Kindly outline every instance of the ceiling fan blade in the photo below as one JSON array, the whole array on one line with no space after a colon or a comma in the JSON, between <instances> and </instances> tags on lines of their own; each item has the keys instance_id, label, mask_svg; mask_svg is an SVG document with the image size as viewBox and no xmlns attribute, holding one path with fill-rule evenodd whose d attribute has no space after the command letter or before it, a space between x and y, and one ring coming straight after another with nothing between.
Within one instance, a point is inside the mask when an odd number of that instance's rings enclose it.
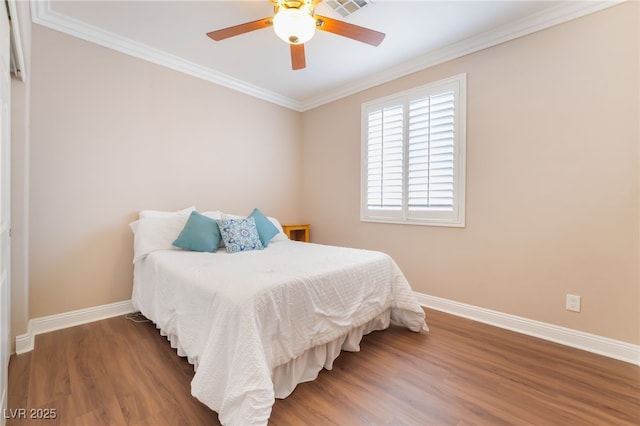
<instances>
[{"instance_id":1,"label":"ceiling fan blade","mask_svg":"<svg viewBox=\"0 0 640 426\"><path fill-rule=\"evenodd\" d=\"M297 70L302 69L306 67L306 62L305 55L304 44L290 44L291 59L292 69Z\"/></svg>"},{"instance_id":2,"label":"ceiling fan blade","mask_svg":"<svg viewBox=\"0 0 640 426\"><path fill-rule=\"evenodd\" d=\"M375 46L377 46L382 42L385 37L384 33L380 32L356 25L326 17L318 15L315 15L316 22L318 30L329 32L349 38Z\"/></svg>"},{"instance_id":3,"label":"ceiling fan blade","mask_svg":"<svg viewBox=\"0 0 640 426\"><path fill-rule=\"evenodd\" d=\"M216 41L224 40L224 39L249 32L271 26L273 23L273 17L269 17L258 20L237 25L209 32L207 36Z\"/></svg>"}]
</instances>

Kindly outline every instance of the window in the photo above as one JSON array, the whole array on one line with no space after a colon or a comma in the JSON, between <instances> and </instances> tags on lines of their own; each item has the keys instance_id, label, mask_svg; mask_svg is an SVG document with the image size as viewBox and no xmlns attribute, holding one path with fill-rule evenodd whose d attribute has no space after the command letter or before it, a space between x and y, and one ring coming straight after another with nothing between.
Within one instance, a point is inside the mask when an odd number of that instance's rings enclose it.
<instances>
[{"instance_id":1,"label":"window","mask_svg":"<svg viewBox=\"0 0 640 426\"><path fill-rule=\"evenodd\" d=\"M368 221L464 227L464 218L466 87L466 73L392 96L362 104L362 168L361 191L361 221Z\"/></svg>"}]
</instances>

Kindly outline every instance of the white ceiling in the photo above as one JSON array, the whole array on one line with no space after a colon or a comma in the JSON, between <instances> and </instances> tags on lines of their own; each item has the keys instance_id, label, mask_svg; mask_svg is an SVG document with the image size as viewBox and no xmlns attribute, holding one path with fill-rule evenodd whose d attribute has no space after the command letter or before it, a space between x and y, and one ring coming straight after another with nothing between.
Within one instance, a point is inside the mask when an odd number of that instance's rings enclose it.
<instances>
[{"instance_id":1,"label":"white ceiling","mask_svg":"<svg viewBox=\"0 0 640 426\"><path fill-rule=\"evenodd\" d=\"M296 110L303 111L363 89L454 58L608 7L619 2L587 1L419 1L373 0L372 4L343 19L326 4L319 4L316 13L384 32L387 36L380 46L374 47L319 30L305 46L307 68L295 71L291 70L288 45L277 37L271 27L216 42L207 37L206 32L270 16L274 10L269 0L214 1L152 1L38 0L31 3L34 22L270 101Z\"/></svg>"}]
</instances>

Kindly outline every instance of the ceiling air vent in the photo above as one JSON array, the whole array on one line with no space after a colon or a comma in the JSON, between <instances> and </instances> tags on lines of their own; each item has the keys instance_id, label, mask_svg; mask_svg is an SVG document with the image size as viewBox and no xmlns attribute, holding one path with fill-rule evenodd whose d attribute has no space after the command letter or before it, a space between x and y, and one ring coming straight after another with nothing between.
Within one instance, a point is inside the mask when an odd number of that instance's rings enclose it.
<instances>
[{"instance_id":1,"label":"ceiling air vent","mask_svg":"<svg viewBox=\"0 0 640 426\"><path fill-rule=\"evenodd\" d=\"M357 11L365 7L369 6L372 2L371 0L329 0L324 2L337 12L341 17L347 17Z\"/></svg>"}]
</instances>

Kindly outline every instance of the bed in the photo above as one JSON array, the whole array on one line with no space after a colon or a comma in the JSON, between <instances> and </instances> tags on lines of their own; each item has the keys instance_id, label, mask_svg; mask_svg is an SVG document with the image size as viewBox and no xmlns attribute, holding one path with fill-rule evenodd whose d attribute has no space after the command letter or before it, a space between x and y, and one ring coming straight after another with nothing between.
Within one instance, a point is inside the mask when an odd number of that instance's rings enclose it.
<instances>
[{"instance_id":1,"label":"bed","mask_svg":"<svg viewBox=\"0 0 640 426\"><path fill-rule=\"evenodd\" d=\"M221 248L212 253L178 249L170 244L185 225L187 209L166 216L140 213L140 219L131 225L134 232L134 282L132 298L134 308L151 320L181 356L186 357L196 370L190 387L192 395L218 413L221 424L267 424L275 398L286 398L298 383L315 379L322 368L330 369L341 350L358 351L362 335L387 328L391 322L402 325L415 332L427 331L424 313L404 276L392 258L381 252L291 241L285 237L277 220L269 218L278 231L264 249L230 253ZM207 217L218 218L221 212L209 212Z\"/></svg>"}]
</instances>

